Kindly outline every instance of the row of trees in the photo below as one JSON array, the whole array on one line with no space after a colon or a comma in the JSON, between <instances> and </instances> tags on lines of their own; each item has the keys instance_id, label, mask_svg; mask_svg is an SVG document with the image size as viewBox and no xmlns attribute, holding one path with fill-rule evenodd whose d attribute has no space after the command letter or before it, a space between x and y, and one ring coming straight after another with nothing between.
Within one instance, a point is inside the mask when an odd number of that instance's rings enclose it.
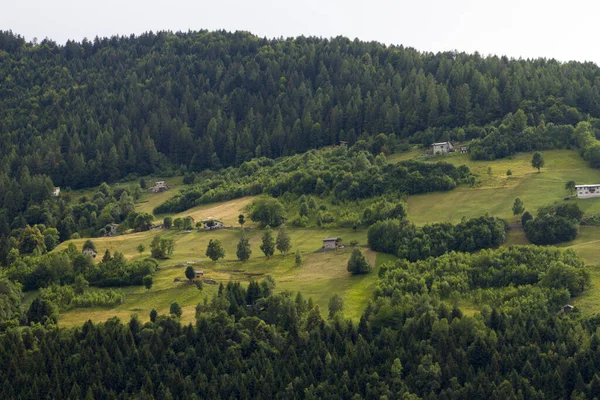
<instances>
[{"instance_id":1,"label":"row of trees","mask_svg":"<svg viewBox=\"0 0 600 400\"><path fill-rule=\"evenodd\" d=\"M286 227L282 225L278 230L276 238L273 237L273 233L271 227L267 225L262 236L260 248L268 260L277 250L284 255L291 249L291 238L287 232ZM242 230L241 236L237 245L236 256L239 260L244 262L248 260L252 253L250 242L245 230ZM215 262L225 257L226 252L220 240L216 239L210 239L206 251L205 255Z\"/></svg>"}]
</instances>

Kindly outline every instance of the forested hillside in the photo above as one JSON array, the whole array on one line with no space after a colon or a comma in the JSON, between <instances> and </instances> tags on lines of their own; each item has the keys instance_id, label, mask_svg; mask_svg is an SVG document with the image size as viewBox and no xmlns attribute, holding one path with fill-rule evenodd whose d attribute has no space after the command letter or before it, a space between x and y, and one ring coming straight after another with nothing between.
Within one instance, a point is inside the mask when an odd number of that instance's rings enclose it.
<instances>
[{"instance_id":1,"label":"forested hillside","mask_svg":"<svg viewBox=\"0 0 600 400\"><path fill-rule=\"evenodd\" d=\"M553 60L520 60L453 53L421 53L412 49L344 38L326 39L300 37L288 39L267 40L242 32L198 32L184 33L147 33L139 36L103 38L59 45L47 39L35 45L10 32L0 32L0 139L4 145L0 160L0 172L14 177L26 165L32 175L48 174L56 185L78 188L115 180L131 173L145 174L172 166L184 165L195 171L238 164L257 156L274 157L344 141L352 144L359 138L384 133L406 138L427 130L421 140L428 142L448 134L449 128L466 127L451 134L471 138L485 134L478 128L522 109L530 127L541 122L572 125L589 116L600 117L600 70L594 63L560 63Z\"/></svg>"}]
</instances>

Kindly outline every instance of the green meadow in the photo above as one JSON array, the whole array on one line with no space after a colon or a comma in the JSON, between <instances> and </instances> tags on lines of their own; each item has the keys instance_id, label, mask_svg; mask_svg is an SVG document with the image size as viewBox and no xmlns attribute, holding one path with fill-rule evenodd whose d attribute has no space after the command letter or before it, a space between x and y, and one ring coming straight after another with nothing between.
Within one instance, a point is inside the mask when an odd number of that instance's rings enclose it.
<instances>
[{"instance_id":1,"label":"green meadow","mask_svg":"<svg viewBox=\"0 0 600 400\"><path fill-rule=\"evenodd\" d=\"M259 280L268 275L276 279L276 291L300 291L306 298L311 297L326 316L329 297L338 292L343 298L346 316L356 320L360 317L375 288L379 266L385 262L393 260L393 256L373 252L366 248L367 230L335 229L288 229L292 242L292 249L287 255L277 254L267 260L259 249L262 231L248 221L245 227L251 243L252 253L251 259L244 263L237 261L235 254L241 231L237 222L238 214L255 198L247 197L226 202L199 206L178 214L173 217L192 216L196 221L209 218L219 219L229 228L213 231L154 231L94 239L100 258L105 250L120 251L129 259L149 256L149 245L154 235L160 234L175 239L175 251L172 259L160 261L160 269L155 276L153 287L148 291L142 287L123 288L126 303L114 308L75 309L61 314L60 324L65 326L80 324L89 319L102 321L115 315L125 320L135 313L143 320L147 320L151 309L155 308L161 313L167 313L171 303L177 301L183 308L182 321L193 321L197 303L211 300L219 285L205 285L202 291L185 281L175 282L176 277L185 280L184 271L187 265L203 270L206 277L223 284L232 280L246 283L253 279ZM389 163L417 157L426 161L446 161L456 165L466 164L477 177L474 187L463 186L451 191L409 196L408 201L409 219L419 225L445 221L456 223L464 217L469 218L489 214L507 219L513 226L504 245L529 244L510 208L517 196L523 200L526 209L535 214L538 207L551 203L564 201L570 195L564 187L567 181L573 180L577 183L600 183L600 171L589 168L576 151L568 150L543 151L545 166L540 173L531 167L531 153L520 153L511 158L491 161L471 161L466 154L456 153L432 157L424 154L423 150L414 148L409 151L390 156ZM599 255L600 227L582 227L578 239L561 246L573 248L585 259L593 278L593 288L573 302L585 312L600 312L600 268L597 261ZM351 251L349 247L337 251L320 252L323 237L340 236L346 246L353 240L357 240L375 269L372 273L361 276L352 276L345 270ZM153 208L176 194L183 186L180 177L165 179L171 187L169 191L157 194L145 193L137 204L138 211L152 212ZM226 251L226 257L215 264L204 255L209 239L220 239ZM600 199L575 200L587 214L600 213ZM297 249L303 254L302 266L295 266L294 256ZM465 311L473 315L477 310L464 303ZM142 243L147 249L141 255L136 249ZM80 248L84 239L70 241ZM147 178L149 183L160 178ZM66 241L58 249L68 246ZM512 175L506 176L510 168Z\"/></svg>"}]
</instances>

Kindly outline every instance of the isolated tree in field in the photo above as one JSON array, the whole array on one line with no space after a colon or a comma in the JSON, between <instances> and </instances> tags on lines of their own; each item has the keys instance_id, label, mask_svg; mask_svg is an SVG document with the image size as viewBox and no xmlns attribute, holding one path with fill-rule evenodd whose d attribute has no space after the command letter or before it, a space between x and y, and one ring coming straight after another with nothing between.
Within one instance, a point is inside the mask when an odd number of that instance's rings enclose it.
<instances>
[{"instance_id":1,"label":"isolated tree in field","mask_svg":"<svg viewBox=\"0 0 600 400\"><path fill-rule=\"evenodd\" d=\"M139 244L136 248L140 255L145 251L145 246L143 244Z\"/></svg>"},{"instance_id":2,"label":"isolated tree in field","mask_svg":"<svg viewBox=\"0 0 600 400\"><path fill-rule=\"evenodd\" d=\"M173 224L173 220L172 217L168 216L163 219L163 224L166 230L171 228Z\"/></svg>"},{"instance_id":3,"label":"isolated tree in field","mask_svg":"<svg viewBox=\"0 0 600 400\"><path fill-rule=\"evenodd\" d=\"M279 228L276 240L276 246L277 250L286 255L289 250L290 250L291 246L291 239L289 235L287 233L286 227L283 225Z\"/></svg>"},{"instance_id":4,"label":"isolated tree in field","mask_svg":"<svg viewBox=\"0 0 600 400\"><path fill-rule=\"evenodd\" d=\"M177 229L181 229L183 225L183 219L181 218L175 218L175 220L173 222L173 226Z\"/></svg>"},{"instance_id":5,"label":"isolated tree in field","mask_svg":"<svg viewBox=\"0 0 600 400\"><path fill-rule=\"evenodd\" d=\"M512 172L509 168L506 172L507 177L508 176L512 176Z\"/></svg>"},{"instance_id":6,"label":"isolated tree in field","mask_svg":"<svg viewBox=\"0 0 600 400\"><path fill-rule=\"evenodd\" d=\"M170 314L176 316L174 317L180 318L182 314L182 310L180 305L176 302L175 302L170 305Z\"/></svg>"},{"instance_id":7,"label":"isolated tree in field","mask_svg":"<svg viewBox=\"0 0 600 400\"><path fill-rule=\"evenodd\" d=\"M147 183L145 179L144 178L140 178L139 184L141 189L146 189L147 187Z\"/></svg>"},{"instance_id":8,"label":"isolated tree in field","mask_svg":"<svg viewBox=\"0 0 600 400\"><path fill-rule=\"evenodd\" d=\"M153 308L150 313L150 318L151 322L155 322L158 315L158 313L155 308Z\"/></svg>"},{"instance_id":9,"label":"isolated tree in field","mask_svg":"<svg viewBox=\"0 0 600 400\"><path fill-rule=\"evenodd\" d=\"M210 239L209 243L208 244L206 252L206 256L210 258L211 260L215 262L221 258L224 258L225 254L225 250L222 245L219 239Z\"/></svg>"},{"instance_id":10,"label":"isolated tree in field","mask_svg":"<svg viewBox=\"0 0 600 400\"><path fill-rule=\"evenodd\" d=\"M245 216L242 214L241 213L238 217L238 222L242 228L245 223Z\"/></svg>"},{"instance_id":11,"label":"isolated tree in field","mask_svg":"<svg viewBox=\"0 0 600 400\"><path fill-rule=\"evenodd\" d=\"M192 266L188 266L185 271L185 275L187 279L191 282L195 277L195 271L193 267Z\"/></svg>"},{"instance_id":12,"label":"isolated tree in field","mask_svg":"<svg viewBox=\"0 0 600 400\"><path fill-rule=\"evenodd\" d=\"M243 262L247 261L250 257L252 252L250 247L249 240L245 232L242 232L242 235L239 241L237 246L236 255L238 259L239 260Z\"/></svg>"},{"instance_id":13,"label":"isolated tree in field","mask_svg":"<svg viewBox=\"0 0 600 400\"><path fill-rule=\"evenodd\" d=\"M366 259L362 251L358 248L354 248L346 269L354 275L359 274L364 274L370 272L372 267L371 266Z\"/></svg>"},{"instance_id":14,"label":"isolated tree in field","mask_svg":"<svg viewBox=\"0 0 600 400\"><path fill-rule=\"evenodd\" d=\"M534 168L538 169L538 173L541 173L540 169L545 165L545 162L543 156L540 152L535 152L533 155L531 163L533 168Z\"/></svg>"},{"instance_id":15,"label":"isolated tree in field","mask_svg":"<svg viewBox=\"0 0 600 400\"><path fill-rule=\"evenodd\" d=\"M568 181L565 185L565 189L569 191L570 195L572 196L574 191L575 191L576 187L576 182L572 180L570 181Z\"/></svg>"},{"instance_id":16,"label":"isolated tree in field","mask_svg":"<svg viewBox=\"0 0 600 400\"><path fill-rule=\"evenodd\" d=\"M295 256L295 264L296 266L300 266L302 264L303 260L300 250L297 250Z\"/></svg>"},{"instance_id":17,"label":"isolated tree in field","mask_svg":"<svg viewBox=\"0 0 600 400\"><path fill-rule=\"evenodd\" d=\"M183 229L186 230L191 230L193 227L193 219L189 216L188 216L184 218L183 223Z\"/></svg>"},{"instance_id":18,"label":"isolated tree in field","mask_svg":"<svg viewBox=\"0 0 600 400\"><path fill-rule=\"evenodd\" d=\"M513 215L517 216L522 214L524 211L524 204L520 198L516 198L512 207L512 209Z\"/></svg>"},{"instance_id":19,"label":"isolated tree in field","mask_svg":"<svg viewBox=\"0 0 600 400\"><path fill-rule=\"evenodd\" d=\"M153 277L150 275L146 275L142 278L142 282L145 288L149 291L153 285Z\"/></svg>"},{"instance_id":20,"label":"isolated tree in field","mask_svg":"<svg viewBox=\"0 0 600 400\"><path fill-rule=\"evenodd\" d=\"M267 258L269 258L274 254L275 248L275 240L274 240L271 227L267 225L264 233L262 238L262 242L260 246L261 251L264 253Z\"/></svg>"},{"instance_id":21,"label":"isolated tree in field","mask_svg":"<svg viewBox=\"0 0 600 400\"><path fill-rule=\"evenodd\" d=\"M330 298L328 306L329 313L327 318L332 319L338 312L342 312L344 306L342 297L338 294L336 294Z\"/></svg>"}]
</instances>

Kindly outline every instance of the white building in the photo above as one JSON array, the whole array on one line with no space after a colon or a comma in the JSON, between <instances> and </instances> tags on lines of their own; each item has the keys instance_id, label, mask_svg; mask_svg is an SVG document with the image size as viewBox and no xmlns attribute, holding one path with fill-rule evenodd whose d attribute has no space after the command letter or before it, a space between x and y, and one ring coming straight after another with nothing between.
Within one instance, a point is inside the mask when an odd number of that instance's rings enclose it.
<instances>
[{"instance_id":1,"label":"white building","mask_svg":"<svg viewBox=\"0 0 600 400\"><path fill-rule=\"evenodd\" d=\"M95 258L97 254L97 253L94 249L90 248L87 248L83 249L82 253L87 256L91 258Z\"/></svg>"},{"instance_id":2,"label":"white building","mask_svg":"<svg viewBox=\"0 0 600 400\"><path fill-rule=\"evenodd\" d=\"M52 194L53 196L58 197L60 193L60 187L54 187L53 190Z\"/></svg>"},{"instance_id":3,"label":"white building","mask_svg":"<svg viewBox=\"0 0 600 400\"><path fill-rule=\"evenodd\" d=\"M450 141L446 142L444 142L436 143L432 144L432 154L441 154L445 153L454 152L454 148Z\"/></svg>"},{"instance_id":4,"label":"white building","mask_svg":"<svg viewBox=\"0 0 600 400\"><path fill-rule=\"evenodd\" d=\"M600 184L592 184L590 185L576 185L577 197L579 198L583 198L600 197Z\"/></svg>"}]
</instances>

